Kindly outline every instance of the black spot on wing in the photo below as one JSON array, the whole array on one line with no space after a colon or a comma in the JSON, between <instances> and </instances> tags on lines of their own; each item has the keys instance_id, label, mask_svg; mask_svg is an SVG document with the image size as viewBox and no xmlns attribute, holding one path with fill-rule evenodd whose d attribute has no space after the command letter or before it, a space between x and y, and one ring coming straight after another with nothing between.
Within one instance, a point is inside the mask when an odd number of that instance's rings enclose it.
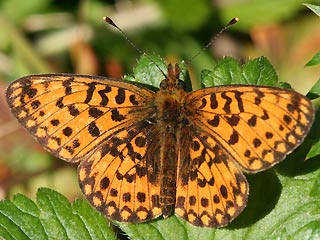
<instances>
[{"instance_id":1,"label":"black spot on wing","mask_svg":"<svg viewBox=\"0 0 320 240\"><path fill-rule=\"evenodd\" d=\"M81 113L80 112L73 104L69 105L68 106L68 110L71 116L77 116Z\"/></svg>"},{"instance_id":2,"label":"black spot on wing","mask_svg":"<svg viewBox=\"0 0 320 240\"><path fill-rule=\"evenodd\" d=\"M105 86L105 89L101 90L98 91L99 96L100 94L101 100L100 105L102 106L106 106L108 104L109 100L107 96L107 92L108 93L112 90L110 86Z\"/></svg>"},{"instance_id":3,"label":"black spot on wing","mask_svg":"<svg viewBox=\"0 0 320 240\"><path fill-rule=\"evenodd\" d=\"M223 110L228 114L232 113L231 112L230 105L231 107L232 99L228 96L227 96L226 92L222 92L221 95L222 98L226 100L225 105L224 103Z\"/></svg>"},{"instance_id":4,"label":"black spot on wing","mask_svg":"<svg viewBox=\"0 0 320 240\"><path fill-rule=\"evenodd\" d=\"M207 121L211 126L215 127L219 126L220 121L220 117L217 115L215 116L214 117L214 118Z\"/></svg>"},{"instance_id":5,"label":"black spot on wing","mask_svg":"<svg viewBox=\"0 0 320 240\"><path fill-rule=\"evenodd\" d=\"M123 104L125 100L125 90L122 88L118 88L118 93L116 97L115 98L117 104Z\"/></svg>"},{"instance_id":6,"label":"black spot on wing","mask_svg":"<svg viewBox=\"0 0 320 240\"><path fill-rule=\"evenodd\" d=\"M111 112L111 117L113 121L121 121L125 119L125 116L120 114L118 110L119 109L112 109Z\"/></svg>"},{"instance_id":7,"label":"black spot on wing","mask_svg":"<svg viewBox=\"0 0 320 240\"><path fill-rule=\"evenodd\" d=\"M241 98L241 95L244 94L238 91L235 91L235 97L237 101L239 110L240 112L244 112L243 102Z\"/></svg>"},{"instance_id":8,"label":"black spot on wing","mask_svg":"<svg viewBox=\"0 0 320 240\"><path fill-rule=\"evenodd\" d=\"M89 115L94 118L98 118L102 116L104 113L104 112L95 107L90 107L89 110Z\"/></svg>"},{"instance_id":9,"label":"black spot on wing","mask_svg":"<svg viewBox=\"0 0 320 240\"><path fill-rule=\"evenodd\" d=\"M67 80L63 81L63 85L65 88L65 95L68 95L72 93L71 82L72 82L74 78L72 77L71 77Z\"/></svg>"},{"instance_id":10,"label":"black spot on wing","mask_svg":"<svg viewBox=\"0 0 320 240\"><path fill-rule=\"evenodd\" d=\"M35 100L31 102L31 105L33 109L37 109L41 104L39 100Z\"/></svg>"},{"instance_id":11,"label":"black spot on wing","mask_svg":"<svg viewBox=\"0 0 320 240\"><path fill-rule=\"evenodd\" d=\"M87 103L89 103L91 100L93 96L93 94L96 88L96 84L97 83L93 82L88 84L89 88L87 90L86 94L86 98L84 102Z\"/></svg>"},{"instance_id":12,"label":"black spot on wing","mask_svg":"<svg viewBox=\"0 0 320 240\"><path fill-rule=\"evenodd\" d=\"M129 98L130 102L134 105L138 105L140 103L136 100L136 96L134 95L130 95Z\"/></svg>"},{"instance_id":13,"label":"black spot on wing","mask_svg":"<svg viewBox=\"0 0 320 240\"><path fill-rule=\"evenodd\" d=\"M96 137L100 135L100 131L96 124L94 123L96 122L91 122L88 127L88 131L92 137Z\"/></svg>"},{"instance_id":14,"label":"black spot on wing","mask_svg":"<svg viewBox=\"0 0 320 240\"><path fill-rule=\"evenodd\" d=\"M218 103L216 98L216 94L212 93L210 96L210 108L212 109L216 109L218 107Z\"/></svg>"}]
</instances>

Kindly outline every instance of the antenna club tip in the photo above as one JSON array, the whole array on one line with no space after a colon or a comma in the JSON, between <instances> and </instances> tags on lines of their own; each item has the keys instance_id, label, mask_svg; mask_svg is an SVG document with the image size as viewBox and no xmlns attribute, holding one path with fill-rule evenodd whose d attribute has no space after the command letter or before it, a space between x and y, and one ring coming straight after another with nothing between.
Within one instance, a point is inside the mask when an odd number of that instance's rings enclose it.
<instances>
[{"instance_id":1,"label":"antenna club tip","mask_svg":"<svg viewBox=\"0 0 320 240\"><path fill-rule=\"evenodd\" d=\"M112 19L107 16L104 16L103 19L105 22L111 25L115 26L115 23L111 20Z\"/></svg>"},{"instance_id":2,"label":"antenna club tip","mask_svg":"<svg viewBox=\"0 0 320 240\"><path fill-rule=\"evenodd\" d=\"M239 20L239 18L238 17L234 17L233 20L232 18L228 25L232 25L238 22Z\"/></svg>"}]
</instances>

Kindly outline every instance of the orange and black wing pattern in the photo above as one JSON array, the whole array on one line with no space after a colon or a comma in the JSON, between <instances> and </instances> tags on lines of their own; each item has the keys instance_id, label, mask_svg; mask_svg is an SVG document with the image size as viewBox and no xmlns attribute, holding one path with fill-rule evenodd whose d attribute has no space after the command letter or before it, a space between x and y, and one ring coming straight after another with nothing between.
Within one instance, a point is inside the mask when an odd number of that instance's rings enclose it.
<instances>
[{"instance_id":1,"label":"orange and black wing pattern","mask_svg":"<svg viewBox=\"0 0 320 240\"><path fill-rule=\"evenodd\" d=\"M50 152L57 157L70 162L74 162L81 161L83 157L96 148L106 138L115 132L149 115L152 109L147 103L152 102L153 96L153 92L125 82L117 81L89 76L61 74L46 74L44 75L33 75L21 78L10 84L7 91L7 101L14 115L36 140Z\"/></svg>"},{"instance_id":2,"label":"orange and black wing pattern","mask_svg":"<svg viewBox=\"0 0 320 240\"><path fill-rule=\"evenodd\" d=\"M271 87L235 85L237 86L225 86L202 89L191 93L187 96L186 104L188 111L188 120L192 123L192 127L184 129L180 146L180 155L178 169L176 207L175 211L177 215L198 226L217 227L225 225L235 218L246 206L248 194L248 184L242 172L253 173L267 169L282 160L302 142L309 130L314 118L314 110L310 101L300 94L290 90Z\"/></svg>"},{"instance_id":3,"label":"orange and black wing pattern","mask_svg":"<svg viewBox=\"0 0 320 240\"><path fill-rule=\"evenodd\" d=\"M158 132L153 126L154 119L150 117L155 110L151 104L155 94L151 91L126 82L87 76L61 74L33 75L16 80L8 87L7 94L8 103L17 119L44 148L54 155L69 162L80 162L78 170L80 186L87 199L98 209L107 216L114 220L132 222L139 222L149 220L161 215L161 210L159 204L159 196L160 192L158 171L156 162L159 161L159 141L153 141Z\"/></svg>"}]
</instances>

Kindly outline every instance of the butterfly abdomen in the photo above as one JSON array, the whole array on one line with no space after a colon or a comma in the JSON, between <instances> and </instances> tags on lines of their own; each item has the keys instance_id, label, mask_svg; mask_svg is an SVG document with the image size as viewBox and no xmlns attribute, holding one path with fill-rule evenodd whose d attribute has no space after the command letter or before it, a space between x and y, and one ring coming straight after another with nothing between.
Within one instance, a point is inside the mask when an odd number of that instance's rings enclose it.
<instances>
[{"instance_id":1,"label":"butterfly abdomen","mask_svg":"<svg viewBox=\"0 0 320 240\"><path fill-rule=\"evenodd\" d=\"M175 200L176 192L176 186L177 166L176 137L174 133L168 132L161 132L164 136L163 141L165 141L161 144L160 155L160 204L162 209L162 213L164 217L168 216L173 212Z\"/></svg>"},{"instance_id":2,"label":"butterfly abdomen","mask_svg":"<svg viewBox=\"0 0 320 240\"><path fill-rule=\"evenodd\" d=\"M160 91L161 93L156 96L157 108L157 117L158 121L157 123L159 131L160 147L160 203L162 211L162 215L165 217L169 216L173 212L176 199L176 189L177 167L178 158L177 143L177 133L182 120L182 106L181 102L183 101L185 93L182 89L170 89L168 90ZM175 94L171 91L178 92L181 94Z\"/></svg>"}]
</instances>

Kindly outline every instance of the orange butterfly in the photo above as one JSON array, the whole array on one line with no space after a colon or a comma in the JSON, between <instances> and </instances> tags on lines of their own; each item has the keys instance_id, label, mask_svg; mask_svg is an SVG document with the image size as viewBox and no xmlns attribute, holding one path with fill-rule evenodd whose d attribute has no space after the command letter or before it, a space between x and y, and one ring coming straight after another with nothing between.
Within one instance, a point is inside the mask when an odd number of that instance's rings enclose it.
<instances>
[{"instance_id":1,"label":"orange butterfly","mask_svg":"<svg viewBox=\"0 0 320 240\"><path fill-rule=\"evenodd\" d=\"M231 85L206 88L189 93L185 91L183 82L179 80L180 70L178 66L168 65L168 76L162 81L158 92L127 82L92 76L61 74L30 75L19 79L10 84L7 91L7 101L17 119L44 148L57 157L69 162L79 162L78 172L81 189L92 205L111 219L119 221L137 223L153 219L161 215L166 217L173 213L196 226L215 227L226 225L242 212L246 205L248 196L248 184L243 172L255 173L269 168L282 160L302 142L309 130L314 118L314 110L310 100L298 93L290 90L272 87L248 85Z\"/></svg>"}]
</instances>

